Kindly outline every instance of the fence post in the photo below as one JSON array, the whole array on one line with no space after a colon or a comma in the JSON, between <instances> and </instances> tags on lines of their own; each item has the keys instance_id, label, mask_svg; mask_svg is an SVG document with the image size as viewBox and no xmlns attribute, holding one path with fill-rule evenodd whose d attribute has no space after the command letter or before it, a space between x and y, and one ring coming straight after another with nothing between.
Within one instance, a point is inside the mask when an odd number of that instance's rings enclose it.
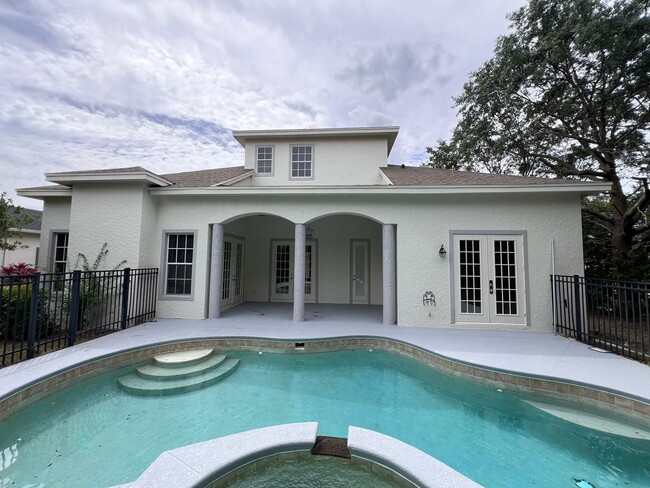
<instances>
[{"instance_id":1,"label":"fence post","mask_svg":"<svg viewBox=\"0 0 650 488\"><path fill-rule=\"evenodd\" d=\"M28 341L27 350L27 359L32 359L35 354L35 346L36 326L38 313L39 299L40 273L34 273L32 280L31 299L30 306L27 341Z\"/></svg>"},{"instance_id":2,"label":"fence post","mask_svg":"<svg viewBox=\"0 0 650 488\"><path fill-rule=\"evenodd\" d=\"M583 338L582 328L582 324L581 293L579 279L579 275L574 275L574 303L575 309L576 331L576 337L578 341L582 342Z\"/></svg>"},{"instance_id":3,"label":"fence post","mask_svg":"<svg viewBox=\"0 0 650 488\"><path fill-rule=\"evenodd\" d=\"M76 341L76 336L78 327L80 307L80 292L81 270L74 270L72 276L72 284L70 300L70 312L68 332L68 346L74 345Z\"/></svg>"},{"instance_id":4,"label":"fence post","mask_svg":"<svg viewBox=\"0 0 650 488\"><path fill-rule=\"evenodd\" d=\"M124 268L123 288L122 292L121 313L121 329L127 329L128 307L129 294L130 282L130 268Z\"/></svg>"}]
</instances>

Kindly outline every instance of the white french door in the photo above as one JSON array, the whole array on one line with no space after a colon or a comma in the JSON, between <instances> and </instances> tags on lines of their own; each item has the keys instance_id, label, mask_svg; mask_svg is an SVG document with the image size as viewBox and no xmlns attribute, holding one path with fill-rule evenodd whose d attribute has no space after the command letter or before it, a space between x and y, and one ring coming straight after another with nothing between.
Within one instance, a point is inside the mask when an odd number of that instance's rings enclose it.
<instances>
[{"instance_id":1,"label":"white french door","mask_svg":"<svg viewBox=\"0 0 650 488\"><path fill-rule=\"evenodd\" d=\"M367 240L351 240L351 302L354 304L369 304L369 244Z\"/></svg>"},{"instance_id":2,"label":"white french door","mask_svg":"<svg viewBox=\"0 0 650 488\"><path fill-rule=\"evenodd\" d=\"M294 241L273 241L271 248L271 301L293 301L294 275ZM316 241L307 240L305 248L305 274L304 278L305 288L305 302L315 302L316 294L316 270L315 266L316 246Z\"/></svg>"},{"instance_id":3,"label":"white french door","mask_svg":"<svg viewBox=\"0 0 650 488\"><path fill-rule=\"evenodd\" d=\"M245 245L244 240L229 236L225 236L224 241L223 266L222 275L222 287L221 306L222 310L226 309L243 302L243 277L244 255Z\"/></svg>"},{"instance_id":4,"label":"white french door","mask_svg":"<svg viewBox=\"0 0 650 488\"><path fill-rule=\"evenodd\" d=\"M503 323L525 324L523 237L519 235L454 235L454 266L455 322Z\"/></svg>"}]
</instances>

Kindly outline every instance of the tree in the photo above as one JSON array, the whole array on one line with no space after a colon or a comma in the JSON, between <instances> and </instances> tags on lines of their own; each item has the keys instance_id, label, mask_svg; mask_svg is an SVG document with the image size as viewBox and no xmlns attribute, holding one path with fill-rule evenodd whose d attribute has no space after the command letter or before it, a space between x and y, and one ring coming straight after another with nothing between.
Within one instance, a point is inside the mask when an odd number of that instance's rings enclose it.
<instances>
[{"instance_id":1,"label":"tree","mask_svg":"<svg viewBox=\"0 0 650 488\"><path fill-rule=\"evenodd\" d=\"M8 198L6 192L0 193L0 250L14 250L22 246L20 231L22 227L30 223L32 219L28 214L24 212L22 208L13 206L12 200Z\"/></svg>"},{"instance_id":2,"label":"tree","mask_svg":"<svg viewBox=\"0 0 650 488\"><path fill-rule=\"evenodd\" d=\"M511 32L499 38L492 58L471 75L456 103L459 110L459 120L449 141L438 141L436 148L428 148L431 166L450 169L462 169L527 175L564 177L610 182L609 206L585 205L584 211L593 221L609 230L611 247L624 257L636 249L650 245L648 170L650 159L650 0L530 0L529 4L509 16ZM645 180L635 181L637 188L626 195L623 183L632 176L646 176Z\"/></svg>"}]
</instances>

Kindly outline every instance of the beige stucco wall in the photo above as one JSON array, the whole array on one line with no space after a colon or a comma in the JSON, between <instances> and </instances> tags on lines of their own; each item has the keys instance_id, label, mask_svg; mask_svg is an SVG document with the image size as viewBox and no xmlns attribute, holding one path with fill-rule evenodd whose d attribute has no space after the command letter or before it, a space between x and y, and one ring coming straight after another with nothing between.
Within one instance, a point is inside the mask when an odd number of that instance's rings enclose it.
<instances>
[{"instance_id":1,"label":"beige stucco wall","mask_svg":"<svg viewBox=\"0 0 650 488\"><path fill-rule=\"evenodd\" d=\"M51 240L53 232L62 231L68 231L70 227L71 197L48 197L44 199L42 219L40 241L39 261L38 268L44 271L51 271Z\"/></svg>"},{"instance_id":2,"label":"beige stucco wall","mask_svg":"<svg viewBox=\"0 0 650 488\"><path fill-rule=\"evenodd\" d=\"M261 223L247 239L246 286L247 300L260 294L268 296L268 271L269 237L293 237L292 223L313 223L319 247L319 301L329 300L347 303L348 294L327 290L327 273L348 272L349 253L342 244L352 236L352 229L361 230L357 222L343 218L318 220L328 215L356 213L383 223L397 224L397 307L399 324L416 326L500 328L528 330L550 330L550 305L551 239L555 239L557 272L563 274L583 273L583 266L579 197L574 194L522 194L426 195L402 196L392 195L354 196L312 195L275 197L250 195L215 198L193 196L169 198L158 196L157 242L154 254L159 256L163 230L197 230L195 293L193 300L160 300L158 311L160 317L204 318L206 310L209 224L217 222L228 223L246 215L257 215L262 212L282 217L290 222L272 219L267 230ZM451 325L450 280L450 256L441 260L437 252L441 244L450 249L450 230L459 231L526 231L527 243L529 314L530 327L504 324L481 325L461 324ZM373 260L381 256L379 226L374 227L368 222L372 238L373 274L373 303L381 303L380 263ZM437 300L437 307L422 306L422 294L428 290L433 291ZM235 223L226 227L226 232L241 235L247 233ZM332 227L342 236L328 243L325 236L332 236ZM265 241L258 237L268 235Z\"/></svg>"},{"instance_id":3,"label":"beige stucco wall","mask_svg":"<svg viewBox=\"0 0 650 488\"><path fill-rule=\"evenodd\" d=\"M267 186L274 185L339 185L343 182L347 185L372 185L385 184L380 175L378 168L386 165L387 153L387 140L383 138L366 138L352 137L333 140L319 139L298 139L289 141L247 140L245 148L245 168L255 169L256 145L274 145L274 171L272 176L262 176L246 180L239 185ZM290 179L290 145L313 145L313 175L313 179L302 179L294 180Z\"/></svg>"}]
</instances>

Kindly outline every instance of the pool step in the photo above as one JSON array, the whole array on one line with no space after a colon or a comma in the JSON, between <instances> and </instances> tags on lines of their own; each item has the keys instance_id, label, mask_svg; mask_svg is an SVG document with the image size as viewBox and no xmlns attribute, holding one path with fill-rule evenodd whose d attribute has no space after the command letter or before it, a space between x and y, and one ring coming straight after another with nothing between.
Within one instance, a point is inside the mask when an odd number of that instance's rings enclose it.
<instances>
[{"instance_id":1,"label":"pool step","mask_svg":"<svg viewBox=\"0 0 650 488\"><path fill-rule=\"evenodd\" d=\"M198 390L217 383L227 377L235 370L239 363L239 359L227 359L226 355L214 355L212 349L202 349L204 350L186 351L156 356L152 364L138 367L134 373L123 376L118 379L119 386L124 390L134 395L147 396L155 396L170 395Z\"/></svg>"}]
</instances>

